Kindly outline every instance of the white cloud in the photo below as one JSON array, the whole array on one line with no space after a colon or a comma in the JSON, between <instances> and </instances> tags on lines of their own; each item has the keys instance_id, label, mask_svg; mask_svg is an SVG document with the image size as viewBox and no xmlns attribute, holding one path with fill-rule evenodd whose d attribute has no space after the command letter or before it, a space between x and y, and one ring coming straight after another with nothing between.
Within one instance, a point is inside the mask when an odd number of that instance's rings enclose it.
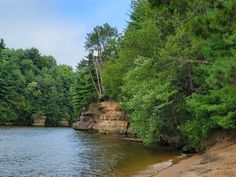
<instances>
[{"instance_id":1,"label":"white cloud","mask_svg":"<svg viewBox=\"0 0 236 177\"><path fill-rule=\"evenodd\" d=\"M50 7L50 3L45 4L45 1L27 0L0 0L0 14L1 18L0 25L0 37L5 39L6 43L9 48L26 48L35 47L39 49L42 54L47 55L51 55L55 57L60 64L67 64L75 66L78 62L85 54L83 47L83 43L85 34L85 26L81 23L69 20L70 19L62 19L62 17L56 15L52 12L53 8Z\"/></svg>"},{"instance_id":2,"label":"white cloud","mask_svg":"<svg viewBox=\"0 0 236 177\"><path fill-rule=\"evenodd\" d=\"M43 55L51 55L55 57L59 64L68 64L74 66L85 56L84 43L86 33L90 32L94 26L103 24L103 23L107 22L114 26L116 26L121 30L125 23L123 14L127 11L126 6L131 0L0 0L0 38L4 38L6 43L9 48L29 48L33 47L38 48Z\"/></svg>"}]
</instances>

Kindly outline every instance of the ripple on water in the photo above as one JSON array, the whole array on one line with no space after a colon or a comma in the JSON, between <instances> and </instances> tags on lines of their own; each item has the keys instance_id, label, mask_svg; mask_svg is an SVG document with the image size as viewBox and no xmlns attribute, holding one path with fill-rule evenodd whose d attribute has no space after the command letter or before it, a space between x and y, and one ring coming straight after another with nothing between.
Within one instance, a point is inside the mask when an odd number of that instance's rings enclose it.
<instances>
[{"instance_id":1,"label":"ripple on water","mask_svg":"<svg viewBox=\"0 0 236 177\"><path fill-rule=\"evenodd\" d=\"M79 132L69 128L44 128L10 127L0 127L0 176L53 176L62 177L71 176L130 176L150 165L160 161L168 160L178 155L178 152L170 151L155 151L144 146L138 143L122 141L117 137L105 136L97 134L91 134L84 132Z\"/></svg>"}]
</instances>

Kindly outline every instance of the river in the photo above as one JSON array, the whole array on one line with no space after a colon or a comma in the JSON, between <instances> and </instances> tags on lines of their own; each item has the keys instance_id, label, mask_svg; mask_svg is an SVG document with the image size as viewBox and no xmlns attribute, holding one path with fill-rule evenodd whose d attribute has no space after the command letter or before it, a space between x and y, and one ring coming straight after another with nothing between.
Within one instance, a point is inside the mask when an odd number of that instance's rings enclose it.
<instances>
[{"instance_id":1,"label":"river","mask_svg":"<svg viewBox=\"0 0 236 177\"><path fill-rule=\"evenodd\" d=\"M174 151L166 150L154 150L139 143L126 141L122 140L118 137L101 135L99 134L75 131L70 128L41 128L19 127L0 127L0 176L6 177L11 176L34 177L41 176L60 177L99 176L103 177L108 176L121 176L131 176L144 169L150 165L176 157L179 153Z\"/></svg>"}]
</instances>

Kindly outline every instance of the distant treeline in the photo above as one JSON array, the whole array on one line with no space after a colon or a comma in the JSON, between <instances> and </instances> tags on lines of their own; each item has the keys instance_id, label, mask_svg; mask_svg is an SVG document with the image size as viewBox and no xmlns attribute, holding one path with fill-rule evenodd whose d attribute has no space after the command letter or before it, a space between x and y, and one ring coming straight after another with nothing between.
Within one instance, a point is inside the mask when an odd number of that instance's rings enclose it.
<instances>
[{"instance_id":1,"label":"distant treeline","mask_svg":"<svg viewBox=\"0 0 236 177\"><path fill-rule=\"evenodd\" d=\"M80 65L78 74L83 81L76 84L81 93L79 100L83 100L83 105L88 105L96 97L101 99L108 97L120 101L127 113L130 122L138 136L142 138L146 144L166 143L183 146L187 150L202 150L203 146L202 142L214 129L236 129L236 123L236 0L230 0L152 0L132 0L130 19L123 35L118 34L116 30L107 24L95 27L93 31L87 35L86 48L89 52L87 59L83 60Z\"/></svg>"},{"instance_id":2,"label":"distant treeline","mask_svg":"<svg viewBox=\"0 0 236 177\"><path fill-rule=\"evenodd\" d=\"M62 65L57 65L55 59L50 56L42 56L37 49L33 48L24 50L21 49L17 50L7 49L2 38L0 45L0 123L14 123L20 125L31 125L34 119L41 116L47 116L47 125L56 126L60 120L65 119L71 122L74 117L74 112L72 106L70 95L70 91L75 79L75 74L70 66Z\"/></svg>"},{"instance_id":3,"label":"distant treeline","mask_svg":"<svg viewBox=\"0 0 236 177\"><path fill-rule=\"evenodd\" d=\"M146 144L172 144L184 146L185 150L203 150L203 140L208 137L209 133L217 129L236 129L236 2L236 0L136 0L131 3L132 10L127 27L122 35L114 28L107 24L95 27L91 33L87 34L85 46L89 55L79 63L75 73L69 66L58 66L53 58L49 56L41 56L37 49L17 50L6 49L1 42L0 57L0 120L30 123L34 117L42 114L48 117L48 122L52 125L56 125L59 119L65 119L71 120L79 115L86 106L98 100L109 98L121 102L126 112L131 125L138 136L143 139Z\"/></svg>"}]
</instances>

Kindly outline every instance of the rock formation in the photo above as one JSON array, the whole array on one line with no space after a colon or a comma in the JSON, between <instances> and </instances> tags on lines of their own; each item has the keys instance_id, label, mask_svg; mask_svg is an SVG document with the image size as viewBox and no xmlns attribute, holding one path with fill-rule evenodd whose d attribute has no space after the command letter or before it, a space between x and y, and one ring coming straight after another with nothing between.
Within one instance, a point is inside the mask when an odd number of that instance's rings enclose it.
<instances>
[{"instance_id":1,"label":"rock formation","mask_svg":"<svg viewBox=\"0 0 236 177\"><path fill-rule=\"evenodd\" d=\"M73 123L73 128L77 130L83 130L87 131L88 130L92 130L99 120L99 114L97 114L93 112L83 112L74 125Z\"/></svg>"},{"instance_id":2,"label":"rock formation","mask_svg":"<svg viewBox=\"0 0 236 177\"><path fill-rule=\"evenodd\" d=\"M60 121L59 124L60 127L70 127L70 125L68 121L69 120L64 119Z\"/></svg>"},{"instance_id":3,"label":"rock formation","mask_svg":"<svg viewBox=\"0 0 236 177\"><path fill-rule=\"evenodd\" d=\"M37 117L34 119L33 126L40 127L44 127L45 125L46 117L44 116L39 116L41 117Z\"/></svg>"},{"instance_id":4,"label":"rock formation","mask_svg":"<svg viewBox=\"0 0 236 177\"><path fill-rule=\"evenodd\" d=\"M95 109L93 108L94 109L89 108L87 112L83 112L76 123L73 126L74 129L81 130L95 130L101 133L110 134L127 134L128 126L128 122L125 115L124 111L123 111L118 103L114 101L104 101L99 103L98 103Z\"/></svg>"}]
</instances>

